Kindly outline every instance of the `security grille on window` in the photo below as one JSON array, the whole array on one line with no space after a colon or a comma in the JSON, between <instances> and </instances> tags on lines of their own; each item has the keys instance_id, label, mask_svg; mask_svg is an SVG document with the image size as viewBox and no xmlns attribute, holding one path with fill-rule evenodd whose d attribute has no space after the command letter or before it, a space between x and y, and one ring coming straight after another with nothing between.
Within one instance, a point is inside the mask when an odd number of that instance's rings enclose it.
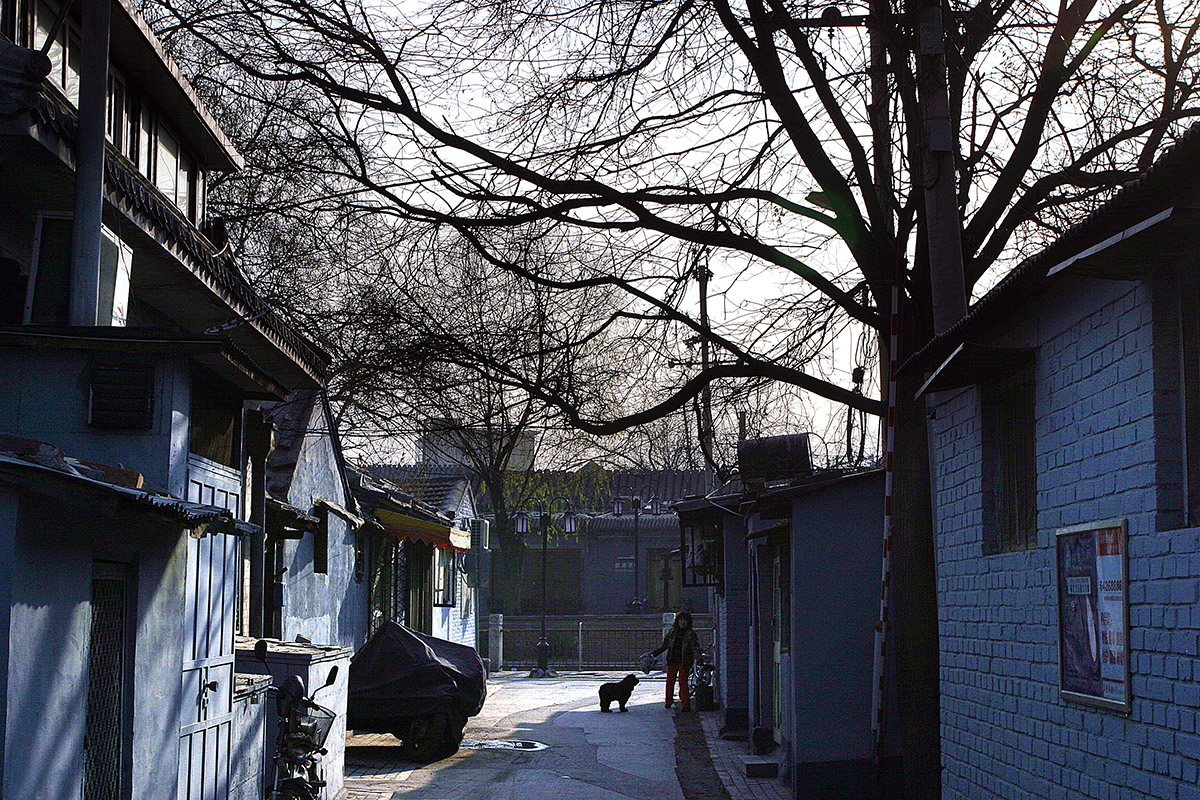
<instances>
[{"instance_id":1,"label":"security grille on window","mask_svg":"<svg viewBox=\"0 0 1200 800\"><path fill-rule=\"evenodd\" d=\"M979 383L982 423L983 553L987 555L1023 550L1035 546L1037 539L1036 504L1036 448L1034 402L1034 375L1032 361L1014 372Z\"/></svg>"},{"instance_id":2,"label":"security grille on window","mask_svg":"<svg viewBox=\"0 0 1200 800\"><path fill-rule=\"evenodd\" d=\"M434 548L433 557L434 561L433 568L434 577L433 606L438 607L453 607L456 603L456 592L457 576L455 567L457 559L456 555L457 551L451 548Z\"/></svg>"},{"instance_id":3,"label":"security grille on window","mask_svg":"<svg viewBox=\"0 0 1200 800\"><path fill-rule=\"evenodd\" d=\"M90 370L88 399L89 423L93 427L106 429L143 430L151 428L153 424L154 396L154 369L150 367L126 366L95 366Z\"/></svg>"}]
</instances>

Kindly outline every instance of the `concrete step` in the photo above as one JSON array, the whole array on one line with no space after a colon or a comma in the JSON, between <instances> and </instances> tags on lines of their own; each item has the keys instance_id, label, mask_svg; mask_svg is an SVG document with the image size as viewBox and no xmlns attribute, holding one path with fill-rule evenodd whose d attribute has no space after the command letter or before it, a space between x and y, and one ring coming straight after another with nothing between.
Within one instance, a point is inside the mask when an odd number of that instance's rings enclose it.
<instances>
[{"instance_id":1,"label":"concrete step","mask_svg":"<svg viewBox=\"0 0 1200 800\"><path fill-rule=\"evenodd\" d=\"M743 766L744 775L748 778L778 778L780 765L778 760L769 756L741 755L739 759Z\"/></svg>"}]
</instances>

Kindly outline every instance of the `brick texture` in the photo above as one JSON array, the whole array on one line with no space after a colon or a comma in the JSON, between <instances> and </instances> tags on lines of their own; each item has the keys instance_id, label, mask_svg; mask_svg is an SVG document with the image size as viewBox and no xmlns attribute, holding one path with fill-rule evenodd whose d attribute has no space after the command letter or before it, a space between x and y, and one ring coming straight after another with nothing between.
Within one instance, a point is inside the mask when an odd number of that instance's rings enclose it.
<instances>
[{"instance_id":1,"label":"brick texture","mask_svg":"<svg viewBox=\"0 0 1200 800\"><path fill-rule=\"evenodd\" d=\"M1196 787L1200 758L1198 665L1200 530L1162 530L1164 520L1179 519L1169 506L1179 502L1178 456L1163 458L1177 447L1178 384L1154 372L1179 361L1170 321L1157 317L1147 284L1125 284L1068 304L1047 296L1021 326L1024 343L1036 345L1037 547L1022 551L983 557L979 397L975 387L939 394L931 427L934 455L940 641L944 797L977 800L989 798L1153 798L1169 800L1200 797ZM1059 698L1054 540L1057 528L1116 517L1128 519L1129 612L1133 709L1128 715L1067 702Z\"/></svg>"}]
</instances>

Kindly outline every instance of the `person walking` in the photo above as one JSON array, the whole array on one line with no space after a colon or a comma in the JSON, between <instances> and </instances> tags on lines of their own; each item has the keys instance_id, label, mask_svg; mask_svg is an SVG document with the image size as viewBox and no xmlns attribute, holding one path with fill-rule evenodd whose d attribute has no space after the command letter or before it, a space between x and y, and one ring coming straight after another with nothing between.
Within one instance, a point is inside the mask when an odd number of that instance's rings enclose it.
<instances>
[{"instance_id":1,"label":"person walking","mask_svg":"<svg viewBox=\"0 0 1200 800\"><path fill-rule=\"evenodd\" d=\"M667 669L665 705L668 710L673 706L674 682L678 679L682 712L691 712L688 684L688 674L701 649L698 638L692 626L692 615L685 611L677 614L670 630L666 633L660 646L650 653L655 656L665 652Z\"/></svg>"}]
</instances>

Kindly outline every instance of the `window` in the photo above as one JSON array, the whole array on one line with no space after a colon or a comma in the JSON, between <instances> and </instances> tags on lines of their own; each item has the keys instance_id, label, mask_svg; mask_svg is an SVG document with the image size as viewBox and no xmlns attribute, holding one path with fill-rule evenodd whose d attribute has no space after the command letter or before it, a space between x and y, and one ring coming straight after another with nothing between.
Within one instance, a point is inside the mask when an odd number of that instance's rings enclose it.
<instances>
[{"instance_id":1,"label":"window","mask_svg":"<svg viewBox=\"0 0 1200 800\"><path fill-rule=\"evenodd\" d=\"M152 110L147 103L141 103L138 121L138 145L136 163L141 174L149 180L154 180L155 151L154 136L154 119Z\"/></svg>"},{"instance_id":2,"label":"window","mask_svg":"<svg viewBox=\"0 0 1200 800\"><path fill-rule=\"evenodd\" d=\"M27 292L28 272L19 262L14 259L0 256L0 326L15 325L22 324L24 317L24 305Z\"/></svg>"},{"instance_id":3,"label":"window","mask_svg":"<svg viewBox=\"0 0 1200 800\"><path fill-rule=\"evenodd\" d=\"M197 170L193 160L184 151L180 155L176 205L182 211L189 221L198 222Z\"/></svg>"},{"instance_id":4,"label":"window","mask_svg":"<svg viewBox=\"0 0 1200 800\"><path fill-rule=\"evenodd\" d=\"M155 368L148 366L122 365L94 365L90 371L88 387L88 422L93 427L107 429L130 430L147 430L153 426Z\"/></svg>"},{"instance_id":5,"label":"window","mask_svg":"<svg viewBox=\"0 0 1200 800\"><path fill-rule=\"evenodd\" d=\"M225 385L219 378L199 367L193 367L191 406L189 420L189 451L211 461L236 469L240 469L241 403L231 390L224 389Z\"/></svg>"},{"instance_id":6,"label":"window","mask_svg":"<svg viewBox=\"0 0 1200 800\"><path fill-rule=\"evenodd\" d=\"M979 384L982 426L983 554L988 555L1023 550L1036 545L1036 454L1034 402L1034 373L1032 361L1014 372Z\"/></svg>"},{"instance_id":7,"label":"window","mask_svg":"<svg viewBox=\"0 0 1200 800\"><path fill-rule=\"evenodd\" d=\"M314 531L313 542L313 570L315 574L328 574L329 540L329 510L321 508L318 512L319 521Z\"/></svg>"},{"instance_id":8,"label":"window","mask_svg":"<svg viewBox=\"0 0 1200 800\"><path fill-rule=\"evenodd\" d=\"M713 587L722 593L723 568L721 562L722 552L721 530L717 523L698 519L684 521L681 525L682 578L681 583L682 588Z\"/></svg>"},{"instance_id":9,"label":"window","mask_svg":"<svg viewBox=\"0 0 1200 800\"><path fill-rule=\"evenodd\" d=\"M108 78L108 97L106 107L106 133L109 140L120 152L124 153L127 138L126 99L125 81L111 69Z\"/></svg>"},{"instance_id":10,"label":"window","mask_svg":"<svg viewBox=\"0 0 1200 800\"><path fill-rule=\"evenodd\" d=\"M452 548L435 548L433 553L434 569L433 606L438 607L452 607L456 604L457 564L456 550Z\"/></svg>"},{"instance_id":11,"label":"window","mask_svg":"<svg viewBox=\"0 0 1200 800\"><path fill-rule=\"evenodd\" d=\"M73 221L70 216L54 215L39 216L35 234L35 244L30 284L25 303L25 322L37 324L67 324L69 320L71 247Z\"/></svg>"},{"instance_id":12,"label":"window","mask_svg":"<svg viewBox=\"0 0 1200 800\"><path fill-rule=\"evenodd\" d=\"M139 157L141 145L140 125L141 103L132 93L126 92L124 117L125 131L123 142L122 152L135 166L139 166Z\"/></svg>"},{"instance_id":13,"label":"window","mask_svg":"<svg viewBox=\"0 0 1200 800\"><path fill-rule=\"evenodd\" d=\"M159 190L173 203L178 205L177 193L179 180L180 154L180 149L178 140L160 124L157 131L157 138L156 159L154 181Z\"/></svg>"},{"instance_id":14,"label":"window","mask_svg":"<svg viewBox=\"0 0 1200 800\"><path fill-rule=\"evenodd\" d=\"M100 267L100 282L98 299L97 324L118 327L126 326L128 319L133 252L131 248L106 228L102 228Z\"/></svg>"},{"instance_id":15,"label":"window","mask_svg":"<svg viewBox=\"0 0 1200 800\"><path fill-rule=\"evenodd\" d=\"M25 304L24 322L34 324L69 324L70 308L73 220L70 215L40 215L35 233L35 250L32 261L30 288L23 297ZM108 228L102 226L101 233L97 318L94 325L123 327L127 324L133 251Z\"/></svg>"},{"instance_id":16,"label":"window","mask_svg":"<svg viewBox=\"0 0 1200 800\"><path fill-rule=\"evenodd\" d=\"M73 105L78 106L80 51L80 38L78 27L69 19L62 27L50 48L48 53L52 66L49 78L60 90ZM37 4L34 49L40 49L46 41L57 17L60 6L41 0Z\"/></svg>"},{"instance_id":17,"label":"window","mask_svg":"<svg viewBox=\"0 0 1200 800\"><path fill-rule=\"evenodd\" d=\"M25 34L23 22L25 11L23 4L18 0L0 0L0 34L7 38L11 42L19 45L24 44Z\"/></svg>"}]
</instances>

